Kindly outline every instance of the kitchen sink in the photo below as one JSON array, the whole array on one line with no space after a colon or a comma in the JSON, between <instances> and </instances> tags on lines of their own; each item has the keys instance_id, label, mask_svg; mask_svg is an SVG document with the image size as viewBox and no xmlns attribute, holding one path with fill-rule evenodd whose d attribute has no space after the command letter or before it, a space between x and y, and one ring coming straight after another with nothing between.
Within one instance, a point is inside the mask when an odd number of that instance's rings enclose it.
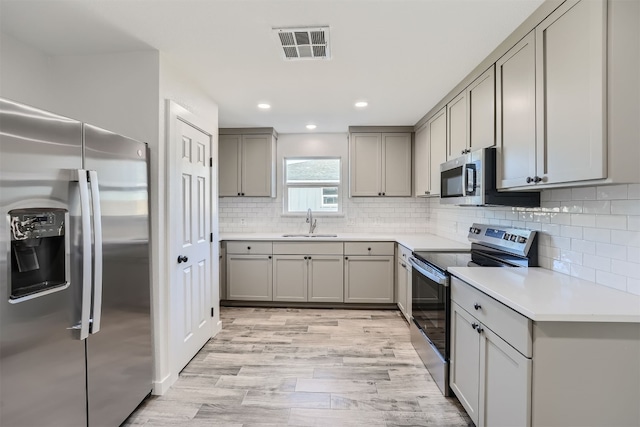
<instances>
[{"instance_id":1,"label":"kitchen sink","mask_svg":"<svg viewBox=\"0 0 640 427\"><path fill-rule=\"evenodd\" d=\"M337 234L283 234L282 237L293 238L315 238L319 237L324 238L333 238L338 237Z\"/></svg>"}]
</instances>

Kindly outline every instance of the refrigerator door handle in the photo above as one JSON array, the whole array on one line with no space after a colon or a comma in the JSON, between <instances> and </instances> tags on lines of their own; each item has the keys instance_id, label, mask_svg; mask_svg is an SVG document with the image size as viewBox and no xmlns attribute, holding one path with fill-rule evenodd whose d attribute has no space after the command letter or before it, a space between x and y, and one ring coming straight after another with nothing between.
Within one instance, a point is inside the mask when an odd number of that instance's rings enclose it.
<instances>
[{"instance_id":1,"label":"refrigerator door handle","mask_svg":"<svg viewBox=\"0 0 640 427\"><path fill-rule=\"evenodd\" d=\"M102 240L102 233L101 214L99 189L97 172L92 169L89 173L89 180L91 191L92 208L93 218L93 239L94 243L93 252L93 296L91 330L91 334L99 333L101 319L102 297L102 275L103 271Z\"/></svg>"},{"instance_id":2,"label":"refrigerator door handle","mask_svg":"<svg viewBox=\"0 0 640 427\"><path fill-rule=\"evenodd\" d=\"M91 216L89 199L87 175L87 171L83 169L78 169L77 174L79 189L81 213L82 247L82 295L81 299L82 303L81 308L80 335L79 339L82 340L88 338L90 329L91 289L91 270L92 264L91 249L91 227L90 216ZM77 327L72 328L77 330Z\"/></svg>"}]
</instances>

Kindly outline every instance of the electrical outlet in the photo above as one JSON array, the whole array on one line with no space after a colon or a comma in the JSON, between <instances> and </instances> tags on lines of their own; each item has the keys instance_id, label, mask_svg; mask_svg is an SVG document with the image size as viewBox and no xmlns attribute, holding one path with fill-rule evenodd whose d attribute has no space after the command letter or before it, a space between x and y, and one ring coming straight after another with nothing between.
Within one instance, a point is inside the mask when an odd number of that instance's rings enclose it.
<instances>
[{"instance_id":1,"label":"electrical outlet","mask_svg":"<svg viewBox=\"0 0 640 427\"><path fill-rule=\"evenodd\" d=\"M241 226L245 226L246 224L246 220L245 218L241 218L240 220L240 224Z\"/></svg>"}]
</instances>

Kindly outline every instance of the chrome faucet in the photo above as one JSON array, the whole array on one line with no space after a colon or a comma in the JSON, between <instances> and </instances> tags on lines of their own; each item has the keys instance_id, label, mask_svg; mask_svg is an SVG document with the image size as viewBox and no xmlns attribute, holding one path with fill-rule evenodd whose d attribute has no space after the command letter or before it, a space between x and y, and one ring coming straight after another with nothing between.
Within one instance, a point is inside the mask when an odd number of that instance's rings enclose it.
<instances>
[{"instance_id":1,"label":"chrome faucet","mask_svg":"<svg viewBox=\"0 0 640 427\"><path fill-rule=\"evenodd\" d=\"M307 210L307 214L306 223L310 224L309 225L309 234L311 234L313 233L315 229L318 221L313 219L311 207Z\"/></svg>"}]
</instances>

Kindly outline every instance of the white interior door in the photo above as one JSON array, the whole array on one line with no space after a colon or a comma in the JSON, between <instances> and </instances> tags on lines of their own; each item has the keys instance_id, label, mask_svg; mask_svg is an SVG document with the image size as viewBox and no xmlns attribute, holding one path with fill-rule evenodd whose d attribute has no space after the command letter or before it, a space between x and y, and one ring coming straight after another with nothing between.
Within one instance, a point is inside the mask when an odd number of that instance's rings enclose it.
<instances>
[{"instance_id":1,"label":"white interior door","mask_svg":"<svg viewBox=\"0 0 640 427\"><path fill-rule=\"evenodd\" d=\"M185 122L177 119L175 154L179 159L180 199L175 201L180 207L177 217L180 221L171 225L179 229L175 241L176 251L173 287L173 320L177 336L174 344L179 347L174 349L177 360L176 369L181 371L213 334L211 311L212 274L210 232L211 234L211 174L210 163L211 137Z\"/></svg>"}]
</instances>

